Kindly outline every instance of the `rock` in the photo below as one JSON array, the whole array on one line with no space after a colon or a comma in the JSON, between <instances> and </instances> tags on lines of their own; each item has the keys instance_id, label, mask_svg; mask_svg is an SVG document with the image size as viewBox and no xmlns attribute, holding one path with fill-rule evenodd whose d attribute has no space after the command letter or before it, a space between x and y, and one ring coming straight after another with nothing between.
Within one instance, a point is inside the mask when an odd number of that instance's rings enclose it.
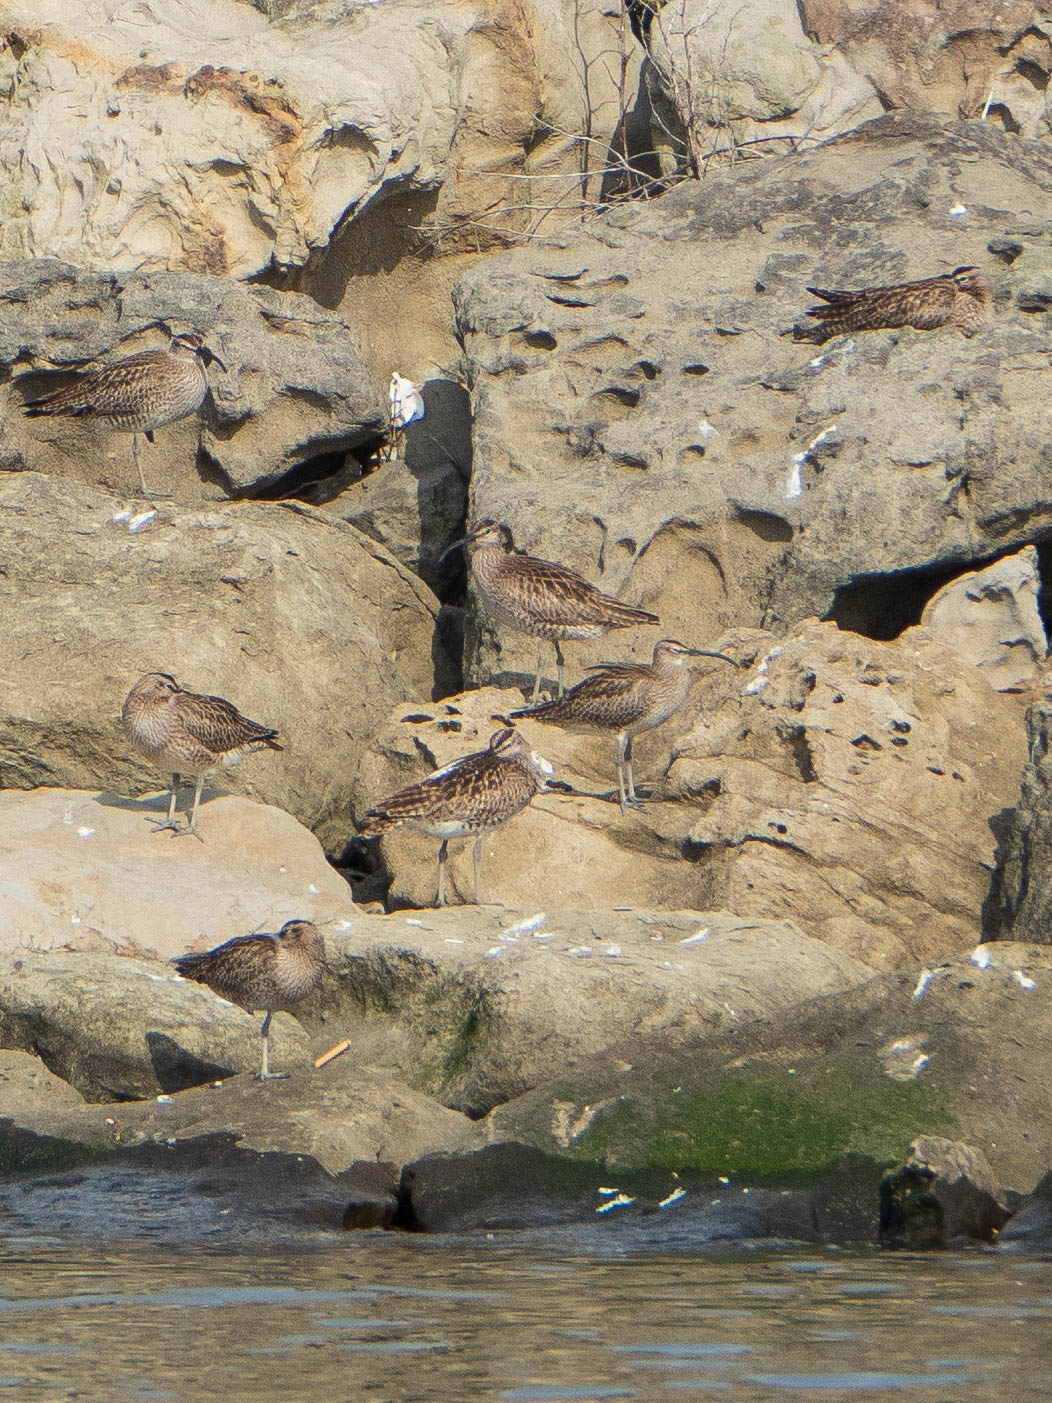
<instances>
[{"instance_id":1,"label":"rock","mask_svg":"<svg viewBox=\"0 0 1052 1403\"><path fill-rule=\"evenodd\" d=\"M877 87L886 108L911 108L964 117L989 116L1008 130L1030 136L1042 136L1048 131L1047 76L1052 66L1052 35L1027 0L1014 0L977 10L965 0L930 0L922 6L898 0L801 0L800 9L804 30L822 44L835 44L853 66Z\"/></svg>"},{"instance_id":2,"label":"rock","mask_svg":"<svg viewBox=\"0 0 1052 1403\"><path fill-rule=\"evenodd\" d=\"M978 571L959 577L932 597L921 616L921 623L957 650L970 664L982 670L994 688L1004 690L1032 682L1049 649L1037 602L1041 585L1037 548L1031 546Z\"/></svg>"},{"instance_id":3,"label":"rock","mask_svg":"<svg viewBox=\"0 0 1052 1403\"><path fill-rule=\"evenodd\" d=\"M188 26L180 0L150 0L138 13L86 24L81 7L66 0L14 0L8 11L0 80L13 99L0 148L0 168L12 207L0 237L0 257L57 256L84 263L288 280L298 273L303 289L331 308L341 302L351 324L369 327L370 352L389 369L413 347L436 359L457 354L443 306L451 273L435 274L441 252L457 253L496 236L483 226L519 228L536 216L520 208L543 199L556 204L581 157L572 133L589 131L600 153L620 118L617 65L604 62L618 29L597 7L568 7L560 0L540 0L495 11L480 0L427 13L411 0L372 5L342 0L324 7L273 3L267 16L236 0L216 0ZM546 176L532 199L519 175ZM639 60L628 53L627 89L633 89Z\"/></svg>"},{"instance_id":4,"label":"rock","mask_svg":"<svg viewBox=\"0 0 1052 1403\"><path fill-rule=\"evenodd\" d=\"M677 1046L699 1033L784 1008L817 990L847 990L865 979L867 970L786 923L742 922L724 912L560 911L550 922L535 910L501 912L483 908L451 908L412 916L357 917L351 930L329 934L330 965L339 977L338 993L326 997L329 1024L350 1036L354 1061L381 1068L474 1117L569 1069L596 1050L616 1042L628 1056L652 1035Z\"/></svg>"},{"instance_id":5,"label":"rock","mask_svg":"<svg viewBox=\"0 0 1052 1403\"><path fill-rule=\"evenodd\" d=\"M804 34L794 0L770 0L744 7L731 0L688 0L683 4L659 8L650 27L648 49L652 64L647 68L648 87L657 118L653 125L655 150L669 147L669 132L680 136L678 158L669 169L689 167L691 153L707 163L711 156L733 156L737 150L752 147L751 155L795 149L797 140L823 140L881 115L884 109L872 84L855 72L840 53L823 51Z\"/></svg>"},{"instance_id":6,"label":"rock","mask_svg":"<svg viewBox=\"0 0 1052 1403\"><path fill-rule=\"evenodd\" d=\"M154 445L140 443L144 476L151 487L191 501L218 497L217 478L229 493L259 492L320 454L344 453L383 432L385 398L362 362L359 341L344 321L306 297L240 283L231 278L159 272L132 274L87 271L49 258L0 264L0 364L18 380L2 409L3 467L31 470L138 494L130 436L75 418L25 419L20 402L69 382L39 371L91 369L140 350L164 348L173 331L197 330L228 368L213 364L208 371L211 393L199 414L159 430Z\"/></svg>"},{"instance_id":7,"label":"rock","mask_svg":"<svg viewBox=\"0 0 1052 1403\"><path fill-rule=\"evenodd\" d=\"M977 942L994 859L993 817L1016 802L1025 748L1020 701L991 691L983 673L920 627L887 644L813 621L783 640L744 629L711 641L751 666L738 671L714 662L679 714L636 744L636 776L652 795L640 812L622 815L617 806L611 738L577 735L524 719L519 724L532 747L554 764L556 785L484 842L483 897L516 905L536 904L539 880L545 909L602 901L617 905L727 910L757 921L789 920L863 964L882 969L933 959ZM520 704L518 692L490 687L427 706L400 706L363 756L352 800L356 818L390 792L485 744L497 717ZM393 903L429 904L435 899L437 842L398 831L382 839ZM467 849L452 856L453 887L461 900L471 896L470 859ZM950 833L944 818L950 806L956 816Z\"/></svg>"},{"instance_id":8,"label":"rock","mask_svg":"<svg viewBox=\"0 0 1052 1403\"><path fill-rule=\"evenodd\" d=\"M71 1083L87 1101L140 1099L259 1069L261 1021L223 1001L201 986L178 980L171 970L116 956L69 954L53 950L46 955L20 954L9 971L0 975L0 1042L5 1048L35 1052L53 1073ZM276 1067L306 1059L306 1038L291 1016L277 1014L271 1026L271 1063Z\"/></svg>"},{"instance_id":9,"label":"rock","mask_svg":"<svg viewBox=\"0 0 1052 1403\"><path fill-rule=\"evenodd\" d=\"M576 567L605 590L659 613L666 634L709 646L729 627L763 627L780 634L811 615L884 639L919 621L923 606L951 574L1045 539L1048 455L1042 370L1047 360L1046 316L1011 304L1047 251L1030 211L1043 206L1052 166L1046 143L1022 141L986 126L907 114L883 117L819 147L686 183L657 202L618 209L583 230L485 259L463 275L455 293L457 316L473 378L475 451L470 516L506 519L522 549ZM834 339L818 354L787 335L813 300L806 287L861 287L928 275L967 263L983 266L997 287L997 315L970 341L953 332L882 331ZM496 647L484 637L467 663L472 683L497 671ZM501 638L500 667L525 669L531 645ZM652 638L644 630L617 640L617 656L647 656ZM578 667L611 656L610 639L574 649ZM987 246L1005 238L1020 251L1007 264Z\"/></svg>"},{"instance_id":10,"label":"rock","mask_svg":"<svg viewBox=\"0 0 1052 1403\"><path fill-rule=\"evenodd\" d=\"M998 838L996 875L984 913L984 927L989 937L1032 941L1038 944L1052 943L1052 891L1047 872L1049 843L1052 832L1052 760L1049 756L1052 701L1047 697L1027 709L1026 716L1028 752L1017 806L1007 806L997 814L995 830Z\"/></svg>"},{"instance_id":11,"label":"rock","mask_svg":"<svg viewBox=\"0 0 1052 1403\"><path fill-rule=\"evenodd\" d=\"M581 1061L523 1096L495 1108L483 1124L491 1140L514 1140L579 1161L601 1162L611 1175L658 1163L681 1174L722 1175L729 1200L762 1183L834 1182L846 1155L857 1164L876 1227L877 1185L888 1164L903 1163L918 1136L960 1139L983 1155L1004 1192L1029 1193L1052 1159L1052 1122L1046 1097L1052 1038L1048 1007L1052 989L1052 961L1046 947L999 941L932 966L880 975L856 987L792 1005L788 1010L694 1033L672 1048L663 1037L640 1037L629 1053L613 1040L605 1053Z\"/></svg>"},{"instance_id":12,"label":"rock","mask_svg":"<svg viewBox=\"0 0 1052 1403\"><path fill-rule=\"evenodd\" d=\"M1038 1182L1031 1194L1022 1199L1012 1217L1003 1230L1001 1236L1001 1243L1016 1249L1032 1250L1047 1253L1052 1247L1052 1170Z\"/></svg>"},{"instance_id":13,"label":"rock","mask_svg":"<svg viewBox=\"0 0 1052 1403\"><path fill-rule=\"evenodd\" d=\"M0 912L0 958L65 950L78 953L139 955L167 960L191 950L202 950L257 929L278 930L286 920L302 915L326 926L354 916L347 884L326 862L318 840L286 813L233 795L204 802L199 819L203 842L154 831L147 818L163 816L164 795L135 801L87 791L39 789L30 791L0 791L0 883L8 895Z\"/></svg>"},{"instance_id":14,"label":"rock","mask_svg":"<svg viewBox=\"0 0 1052 1403\"><path fill-rule=\"evenodd\" d=\"M1 586L7 621L0 647L0 669L6 681L0 728L0 784L8 788L48 785L129 795L168 782L130 752L117 720L125 694L143 672L161 669L192 690L229 697L246 716L279 729L286 750L250 758L213 782L248 788L311 826L331 851L340 852L352 833L346 806L348 788L367 735L398 700L430 695L446 674L442 646L435 636L437 603L420 581L354 528L304 507L256 505L198 511L160 504L146 511L99 491L25 473L0 479L0 554L6 563Z\"/></svg>"},{"instance_id":15,"label":"rock","mask_svg":"<svg viewBox=\"0 0 1052 1403\"><path fill-rule=\"evenodd\" d=\"M17 1112L46 1110L83 1105L84 1099L70 1083L50 1072L39 1057L29 1053L14 1051L0 1051L0 1096L6 1115Z\"/></svg>"},{"instance_id":16,"label":"rock","mask_svg":"<svg viewBox=\"0 0 1052 1403\"><path fill-rule=\"evenodd\" d=\"M985 1156L973 1146L935 1136L922 1136L910 1146L907 1162L888 1175L881 1186L880 1240L884 1246L923 1250L993 1241L1010 1215Z\"/></svg>"}]
</instances>

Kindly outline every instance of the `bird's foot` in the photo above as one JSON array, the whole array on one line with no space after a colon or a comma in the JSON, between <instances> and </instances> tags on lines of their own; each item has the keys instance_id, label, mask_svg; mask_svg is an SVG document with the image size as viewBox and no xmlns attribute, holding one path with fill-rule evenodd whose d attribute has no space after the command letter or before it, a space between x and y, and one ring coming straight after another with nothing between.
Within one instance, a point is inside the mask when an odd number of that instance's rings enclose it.
<instances>
[{"instance_id":1,"label":"bird's foot","mask_svg":"<svg viewBox=\"0 0 1052 1403\"><path fill-rule=\"evenodd\" d=\"M141 488L141 495L146 498L152 500L172 500L173 493L155 490L147 488L143 485Z\"/></svg>"},{"instance_id":2,"label":"bird's foot","mask_svg":"<svg viewBox=\"0 0 1052 1403\"><path fill-rule=\"evenodd\" d=\"M255 1079L260 1081L273 1080L279 1080L286 1079L291 1075L287 1073L261 1072L255 1073Z\"/></svg>"},{"instance_id":3,"label":"bird's foot","mask_svg":"<svg viewBox=\"0 0 1052 1403\"><path fill-rule=\"evenodd\" d=\"M151 826L154 833L169 831L176 833L185 831L185 824L173 819L164 820L146 819Z\"/></svg>"}]
</instances>

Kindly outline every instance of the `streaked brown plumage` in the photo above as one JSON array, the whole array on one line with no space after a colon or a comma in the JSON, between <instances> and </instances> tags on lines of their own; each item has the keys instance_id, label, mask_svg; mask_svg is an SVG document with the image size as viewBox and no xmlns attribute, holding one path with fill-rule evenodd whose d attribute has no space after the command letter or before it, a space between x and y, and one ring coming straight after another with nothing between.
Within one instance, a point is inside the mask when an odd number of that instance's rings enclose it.
<instances>
[{"instance_id":1,"label":"streaked brown plumage","mask_svg":"<svg viewBox=\"0 0 1052 1403\"><path fill-rule=\"evenodd\" d=\"M835 335L855 331L908 326L920 330L932 330L948 325L954 326L966 337L973 336L988 317L993 292L988 280L977 267L965 266L948 273L925 279L896 285L855 290L827 290L811 287L806 289L829 305L810 307L806 313L820 325L796 328L795 338L821 343Z\"/></svg>"},{"instance_id":2,"label":"streaked brown plumage","mask_svg":"<svg viewBox=\"0 0 1052 1403\"><path fill-rule=\"evenodd\" d=\"M369 837L403 825L440 840L437 905L445 905L445 866L449 839L476 835L473 854L475 904L480 903L480 869L482 840L486 833L508 821L544 789L547 777L554 773L551 765L531 750L522 736L509 727L493 733L486 749L464 757L428 775L425 779L396 793L365 813L362 832Z\"/></svg>"},{"instance_id":3,"label":"streaked brown plumage","mask_svg":"<svg viewBox=\"0 0 1052 1403\"><path fill-rule=\"evenodd\" d=\"M736 660L718 652L691 648L675 640L664 639L655 646L652 663L605 663L561 697L510 713L512 718L530 719L577 729L614 732L619 801L622 810L638 802L632 769L632 741L636 735L661 725L684 704L692 682L690 658L715 657L737 666Z\"/></svg>"},{"instance_id":4,"label":"streaked brown plumage","mask_svg":"<svg viewBox=\"0 0 1052 1403\"><path fill-rule=\"evenodd\" d=\"M471 572L474 585L491 622L555 643L558 695L563 691L563 657L560 643L567 640L600 638L613 629L660 622L657 616L603 593L570 568L517 551L508 525L485 519L458 544L472 543ZM539 696L543 651L539 648L533 698Z\"/></svg>"},{"instance_id":5,"label":"streaked brown plumage","mask_svg":"<svg viewBox=\"0 0 1052 1403\"><path fill-rule=\"evenodd\" d=\"M204 365L214 359L222 366L222 361L204 345L200 335L189 333L174 337L167 350L153 350L136 353L97 370L85 372L70 386L22 405L27 417L64 416L93 419L109 428L133 433L133 455L144 496L163 496L146 488L139 457L138 434L142 432L153 443L153 431L197 411L209 390Z\"/></svg>"},{"instance_id":6,"label":"streaked brown plumage","mask_svg":"<svg viewBox=\"0 0 1052 1403\"><path fill-rule=\"evenodd\" d=\"M266 1014L261 1030L263 1045L260 1079L277 1079L288 1074L269 1072L269 1028L273 1012L287 1010L317 988L326 967L324 939L314 924L304 919L286 921L277 934L260 933L236 937L205 953L183 955L171 960L182 977L207 985L219 996L242 1007L251 1014L260 1009Z\"/></svg>"},{"instance_id":7,"label":"streaked brown plumage","mask_svg":"<svg viewBox=\"0 0 1052 1403\"><path fill-rule=\"evenodd\" d=\"M133 686L122 707L122 724L128 740L147 760L173 773L167 821L156 824L156 829L197 835L196 818L205 776L215 770L235 764L245 755L262 748L283 749L276 739L278 731L243 717L234 706L223 698L186 691L169 674L147 673ZM192 809L185 827L174 821L180 775L196 776L196 788Z\"/></svg>"}]
</instances>

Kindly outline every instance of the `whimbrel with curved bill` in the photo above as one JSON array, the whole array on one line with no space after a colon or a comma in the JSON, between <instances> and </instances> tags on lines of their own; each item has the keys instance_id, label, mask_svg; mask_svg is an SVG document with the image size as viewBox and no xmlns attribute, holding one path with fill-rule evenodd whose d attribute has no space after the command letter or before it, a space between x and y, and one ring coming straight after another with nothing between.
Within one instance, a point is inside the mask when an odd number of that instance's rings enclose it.
<instances>
[{"instance_id":1,"label":"whimbrel with curved bill","mask_svg":"<svg viewBox=\"0 0 1052 1403\"><path fill-rule=\"evenodd\" d=\"M269 1030L273 1012L288 1010L316 988L326 967L324 939L315 924L303 919L286 921L277 934L259 933L233 938L207 952L176 957L171 961L182 977L207 985L219 996L241 1007L251 1014L259 1010L266 1011L262 1029L262 1063L257 1078L261 1080L284 1078L288 1073L272 1073L269 1068Z\"/></svg>"},{"instance_id":2,"label":"whimbrel with curved bill","mask_svg":"<svg viewBox=\"0 0 1052 1403\"><path fill-rule=\"evenodd\" d=\"M555 643L558 695L563 693L563 658L561 643L567 640L600 638L613 629L660 622L657 616L605 594L568 567L517 551L508 525L485 519L455 545L472 544L471 576L486 612L494 623ZM539 646L533 700L540 694L543 649Z\"/></svg>"},{"instance_id":3,"label":"whimbrel with curved bill","mask_svg":"<svg viewBox=\"0 0 1052 1403\"><path fill-rule=\"evenodd\" d=\"M157 831L170 830L177 834L192 833L197 837L196 819L205 777L218 768L233 766L245 755L263 748L282 750L276 739L278 731L245 718L224 698L185 691L170 674L154 673L145 674L131 689L122 708L122 724L128 740L144 758L173 773L167 821L154 823ZM175 821L177 794L181 775L197 777L192 809L185 827Z\"/></svg>"},{"instance_id":4,"label":"whimbrel with curved bill","mask_svg":"<svg viewBox=\"0 0 1052 1403\"><path fill-rule=\"evenodd\" d=\"M992 300L992 289L989 281L978 267L962 266L949 273L902 284L850 290L826 290L808 286L807 291L820 298L827 304L809 308L805 314L820 325L805 324L794 333L796 339L821 343L836 335L854 331L909 327L919 330L934 330L946 325L954 325L966 338L975 335L988 316Z\"/></svg>"},{"instance_id":5,"label":"whimbrel with curved bill","mask_svg":"<svg viewBox=\"0 0 1052 1403\"><path fill-rule=\"evenodd\" d=\"M512 718L525 718L561 725L571 730L594 730L614 732L620 809L638 803L632 768L632 742L635 736L663 724L684 704L692 682L692 658L714 657L738 667L736 660L722 653L689 647L675 640L663 639L655 646L652 663L605 663L561 697L510 713Z\"/></svg>"},{"instance_id":6,"label":"whimbrel with curved bill","mask_svg":"<svg viewBox=\"0 0 1052 1403\"><path fill-rule=\"evenodd\" d=\"M225 370L224 362L203 344L202 336L189 333L174 336L167 350L151 350L130 355L99 369L81 374L73 385L23 404L23 411L28 417L67 416L92 419L111 429L133 433L133 456L144 496L159 497L171 495L150 490L144 482L139 455L138 436L141 432L152 444L153 431L197 411L209 390L204 366L214 360Z\"/></svg>"},{"instance_id":7,"label":"whimbrel with curved bill","mask_svg":"<svg viewBox=\"0 0 1052 1403\"><path fill-rule=\"evenodd\" d=\"M474 904L480 904L480 868L483 837L525 808L536 794L542 791L554 767L530 749L523 737L510 727L494 732L486 749L464 757L436 771L418 783L401 790L365 813L362 832L371 837L402 825L440 840L437 905L446 904L445 869L449 839L473 836Z\"/></svg>"}]
</instances>

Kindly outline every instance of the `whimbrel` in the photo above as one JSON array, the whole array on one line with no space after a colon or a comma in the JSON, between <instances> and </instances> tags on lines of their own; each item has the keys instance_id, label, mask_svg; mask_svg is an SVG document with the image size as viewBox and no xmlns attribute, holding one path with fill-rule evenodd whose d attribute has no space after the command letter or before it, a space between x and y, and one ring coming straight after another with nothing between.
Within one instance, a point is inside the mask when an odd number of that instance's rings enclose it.
<instances>
[{"instance_id":1,"label":"whimbrel","mask_svg":"<svg viewBox=\"0 0 1052 1403\"><path fill-rule=\"evenodd\" d=\"M259 933L234 938L205 953L181 955L171 961L183 977L206 985L222 998L238 1005L251 1014L258 1010L266 1011L262 1029L262 1061L258 1080L281 1079L288 1074L269 1071L269 1029L273 1012L287 1010L308 995L319 983L326 965L324 940L316 925L302 918L286 921L277 934Z\"/></svg>"},{"instance_id":2,"label":"whimbrel","mask_svg":"<svg viewBox=\"0 0 1052 1403\"><path fill-rule=\"evenodd\" d=\"M480 873L482 842L485 834L503 824L528 805L534 795L542 791L554 767L530 749L522 736L509 727L494 732L486 749L461 758L427 776L423 781L401 790L365 813L362 833L371 837L402 825L440 840L437 906L446 904L445 869L449 839L475 835L473 858L475 905L480 903Z\"/></svg>"},{"instance_id":3,"label":"whimbrel","mask_svg":"<svg viewBox=\"0 0 1052 1403\"><path fill-rule=\"evenodd\" d=\"M185 691L171 675L154 672L143 675L129 693L122 708L122 724L128 740L147 760L173 773L167 821L154 823L156 831L170 830L178 834L197 833L196 818L205 777L214 770L235 764L245 755L262 748L283 749L276 739L278 731L245 718L226 699ZM197 778L192 809L185 827L174 820L181 774Z\"/></svg>"},{"instance_id":4,"label":"whimbrel","mask_svg":"<svg viewBox=\"0 0 1052 1403\"><path fill-rule=\"evenodd\" d=\"M617 769L619 800L622 810L637 803L632 766L632 742L635 736L663 724L684 704L692 682L691 658L714 657L737 666L736 660L722 653L693 648L675 640L663 639L655 646L652 663L605 663L561 697L510 713L512 718L525 718L562 725L566 728L615 732L615 763Z\"/></svg>"},{"instance_id":5,"label":"whimbrel","mask_svg":"<svg viewBox=\"0 0 1052 1403\"><path fill-rule=\"evenodd\" d=\"M605 594L568 567L516 551L509 526L484 519L457 545L472 543L471 570L473 581L486 611L494 623L555 643L558 695L563 693L563 659L561 641L600 638L613 629L660 622L657 616ZM539 697L544 649L539 647L533 699Z\"/></svg>"},{"instance_id":6,"label":"whimbrel","mask_svg":"<svg viewBox=\"0 0 1052 1403\"><path fill-rule=\"evenodd\" d=\"M147 489L141 467L138 443L139 432L152 444L153 431L197 411L209 390L204 365L214 360L225 369L223 361L204 345L200 335L189 333L174 336L167 350L151 350L130 355L97 370L85 372L70 386L22 405L27 417L64 416L93 419L111 429L133 433L133 456L143 494L151 498L168 495Z\"/></svg>"},{"instance_id":7,"label":"whimbrel","mask_svg":"<svg viewBox=\"0 0 1052 1403\"><path fill-rule=\"evenodd\" d=\"M892 328L907 326L919 330L934 330L946 325L953 325L966 337L971 337L979 330L988 315L992 299L992 287L978 266L962 266L952 272L913 282L854 290L825 290L810 286L806 290L829 304L809 308L806 314L820 324L816 327L803 326L795 333L796 339L821 343L835 335L853 331Z\"/></svg>"}]
</instances>

